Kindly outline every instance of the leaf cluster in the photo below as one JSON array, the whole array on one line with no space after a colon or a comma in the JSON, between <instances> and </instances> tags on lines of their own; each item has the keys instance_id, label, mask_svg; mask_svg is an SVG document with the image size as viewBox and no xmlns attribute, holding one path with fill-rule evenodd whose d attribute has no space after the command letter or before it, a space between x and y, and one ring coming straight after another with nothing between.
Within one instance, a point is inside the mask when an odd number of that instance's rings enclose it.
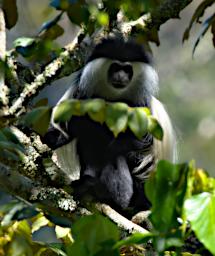
<instances>
[{"instance_id":1,"label":"leaf cluster","mask_svg":"<svg viewBox=\"0 0 215 256\"><path fill-rule=\"evenodd\" d=\"M148 132L158 139L161 140L163 136L163 132L161 127L157 121L150 113L149 109L144 107L129 107L126 103L118 102L114 103L106 102L101 99L79 100L75 99L71 99L63 102L56 107L54 113L54 122L65 122L70 120L74 116L81 116L88 115L92 120L101 124L105 123L109 129L113 132L114 136L117 137L119 133L124 132L129 128L137 138L141 138Z\"/></svg>"}]
</instances>

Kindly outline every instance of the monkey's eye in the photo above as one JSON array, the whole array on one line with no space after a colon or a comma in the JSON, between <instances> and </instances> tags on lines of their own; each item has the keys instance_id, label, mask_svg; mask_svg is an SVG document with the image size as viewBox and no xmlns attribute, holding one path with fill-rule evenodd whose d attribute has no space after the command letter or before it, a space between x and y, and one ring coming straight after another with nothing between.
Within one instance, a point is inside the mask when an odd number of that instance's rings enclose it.
<instances>
[{"instance_id":1,"label":"monkey's eye","mask_svg":"<svg viewBox=\"0 0 215 256\"><path fill-rule=\"evenodd\" d=\"M133 75L133 70L132 65L125 63L113 62L110 66L108 70L108 80L113 87L118 88L123 88L127 86L131 80Z\"/></svg>"}]
</instances>

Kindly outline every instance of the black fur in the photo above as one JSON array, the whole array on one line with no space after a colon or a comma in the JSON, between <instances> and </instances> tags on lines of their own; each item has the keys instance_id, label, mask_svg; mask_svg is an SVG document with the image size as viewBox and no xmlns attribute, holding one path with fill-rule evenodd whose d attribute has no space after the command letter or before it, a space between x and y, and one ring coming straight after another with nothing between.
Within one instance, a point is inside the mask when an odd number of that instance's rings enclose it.
<instances>
[{"instance_id":1,"label":"black fur","mask_svg":"<svg viewBox=\"0 0 215 256\"><path fill-rule=\"evenodd\" d=\"M72 139L77 138L77 154L78 152L81 168L81 178L72 185L75 189L75 196L79 199L89 194L101 201L108 203L116 208L125 208L129 206L135 207L138 210L148 208L147 200L144 196L143 184L139 182L132 177L131 170L138 165L138 161L137 152L140 152L144 148L152 146L152 138L145 136L142 140L138 140L129 130L115 138L110 130L104 125L102 125L93 121L87 117L73 117L68 124L68 128L67 133L71 136L66 140L64 136L59 139L59 134L54 128L50 129L43 139L43 142L47 143L51 148L55 149L63 144L69 143ZM55 137L56 144L52 143Z\"/></svg>"},{"instance_id":2,"label":"black fur","mask_svg":"<svg viewBox=\"0 0 215 256\"><path fill-rule=\"evenodd\" d=\"M142 44L138 44L133 40L126 41L123 39L119 38L111 38L107 39L103 39L100 43L96 45L91 54L88 58L87 62L89 62L97 58L101 58L102 57L120 61L125 62L134 61L143 62L149 64L153 63L152 62L152 58L150 54L145 50Z\"/></svg>"}]
</instances>

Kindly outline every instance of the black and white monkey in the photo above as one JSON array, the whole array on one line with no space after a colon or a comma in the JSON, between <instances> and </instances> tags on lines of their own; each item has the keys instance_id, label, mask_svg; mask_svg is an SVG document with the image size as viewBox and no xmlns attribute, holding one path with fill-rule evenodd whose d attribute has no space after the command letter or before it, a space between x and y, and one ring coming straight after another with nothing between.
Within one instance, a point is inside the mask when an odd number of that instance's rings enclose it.
<instances>
[{"instance_id":1,"label":"black and white monkey","mask_svg":"<svg viewBox=\"0 0 215 256\"><path fill-rule=\"evenodd\" d=\"M143 46L137 43L133 40L128 40L113 38L109 38L103 40L94 47L83 69L75 74L71 86L60 100L59 103L66 99L75 98L80 99L101 98L110 102L124 102L133 107L141 106L145 106L149 108L162 127L164 132L164 137L162 141L155 140L150 134L146 134L143 138L139 140L129 130L120 134L115 138L110 130L104 124L102 125L93 121L88 117L73 117L67 123L58 125L52 121L52 126L43 139L52 149L56 149L59 164L66 168L72 178L76 197L80 198L85 195L91 195L99 201L106 202L115 207L121 209L132 207L138 210L144 210L149 206L145 198L143 183L159 159L166 159L171 161L175 161L175 137L169 117L161 102L155 98L158 91L158 77L157 73L153 67L151 56L144 50Z\"/></svg>"}]
</instances>

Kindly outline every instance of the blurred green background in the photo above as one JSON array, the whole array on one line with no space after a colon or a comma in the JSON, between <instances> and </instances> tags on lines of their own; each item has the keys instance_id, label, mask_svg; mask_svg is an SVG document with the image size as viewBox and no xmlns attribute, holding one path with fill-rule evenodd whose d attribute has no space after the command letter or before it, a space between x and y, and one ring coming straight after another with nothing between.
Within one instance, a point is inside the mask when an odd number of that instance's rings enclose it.
<instances>
[{"instance_id":1,"label":"blurred green background","mask_svg":"<svg viewBox=\"0 0 215 256\"><path fill-rule=\"evenodd\" d=\"M215 52L212 43L210 32L202 39L192 59L192 50L193 44L200 30L200 25L196 25L193 30L189 40L182 44L183 33L188 25L192 15L199 1L195 1L181 12L181 19L176 19L169 21L162 26L159 34L161 43L159 47L152 45L156 66L160 79L160 93L159 97L166 107L173 121L178 138L179 156L179 162L195 159L197 166L206 169L215 177L215 77ZM18 0L19 16L19 20L16 26L12 30L8 31L8 49L12 48L12 43L17 37L24 36L34 36L39 30L42 23L55 16L55 11L48 7L49 0ZM48 95L50 104L54 104L69 85L69 77L56 82L42 91L40 98ZM62 46L71 41L77 31L77 27L75 27L65 18L60 22L65 30L65 34L58 39L58 43ZM204 15L207 16L208 12Z\"/></svg>"}]
</instances>

